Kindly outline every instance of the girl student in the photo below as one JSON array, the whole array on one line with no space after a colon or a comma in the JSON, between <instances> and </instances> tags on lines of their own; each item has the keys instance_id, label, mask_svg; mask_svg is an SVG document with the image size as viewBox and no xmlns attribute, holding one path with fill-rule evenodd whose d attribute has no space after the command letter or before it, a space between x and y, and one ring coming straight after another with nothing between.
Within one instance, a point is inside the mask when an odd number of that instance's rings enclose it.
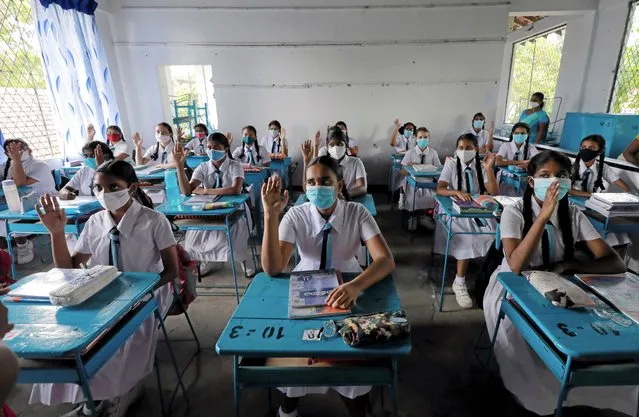
<instances>
[{"instance_id":1,"label":"girl student","mask_svg":"<svg viewBox=\"0 0 639 417\"><path fill-rule=\"evenodd\" d=\"M112 160L97 167L93 181L94 191L104 210L93 214L86 223L74 252L70 255L65 238L66 215L55 198L45 194L36 208L41 221L50 232L53 258L56 267L78 269L90 262L94 265L113 265L123 272L151 272L160 274L160 281L154 295L158 300L160 312L165 312L171 303L172 291L169 283L179 276L177 247L169 221L161 214L148 205L149 199L139 187L139 181L132 166L124 161ZM152 371L158 335L158 321L152 316L144 321L141 326L90 381L92 394L96 403L97 413L103 417L124 417L128 408L141 394L141 380ZM84 399L82 390L78 384L34 384L29 402L50 405L62 403L74 403L79 405L70 415L91 415L88 405L81 403Z\"/></svg>"},{"instance_id":2,"label":"girl student","mask_svg":"<svg viewBox=\"0 0 639 417\"><path fill-rule=\"evenodd\" d=\"M348 140L345 133L337 127L333 127L328 129L326 152L322 155L320 150L320 156L324 156L328 155L337 161L342 170L344 183L350 197L360 196L366 194L367 190L367 175L363 163L359 158L348 156L346 153ZM302 146L304 166L308 164L312 158L311 154L310 143L307 142ZM318 131L315 138L315 143L319 142L320 132ZM304 179L303 187L307 186Z\"/></svg>"},{"instance_id":3,"label":"girl student","mask_svg":"<svg viewBox=\"0 0 639 417\"><path fill-rule=\"evenodd\" d=\"M569 204L567 194L571 187L570 173L571 163L567 157L554 151L545 151L532 158L528 167L528 185L522 200L516 204L505 207L501 217L500 230L504 256L502 263L491 276L483 300L484 313L489 336L493 336L503 296L503 288L497 279L498 272L511 272L518 274L525 270L549 270L562 274L583 273L604 274L625 272L625 266L617 254L602 239L586 217L576 206ZM559 383L516 329L508 318L501 321L495 342L494 351L504 384L525 408L539 415L552 415L555 411L559 390ZM571 389L565 403L568 407L582 405L600 408L611 408L629 415L635 415L639 390L636 386L621 387L580 387ZM577 242L585 242L589 255L575 255Z\"/></svg>"},{"instance_id":4,"label":"girl student","mask_svg":"<svg viewBox=\"0 0 639 417\"><path fill-rule=\"evenodd\" d=\"M395 152L399 153L408 151L411 147L411 140L415 132L416 128L415 124L411 122L407 122L402 126L399 119L394 119L394 126L390 138L390 145L395 148Z\"/></svg>"},{"instance_id":5,"label":"girl student","mask_svg":"<svg viewBox=\"0 0 639 417\"><path fill-rule=\"evenodd\" d=\"M260 166L258 167L268 166L270 163L269 153L266 152L264 148L257 143L257 133L255 127L248 125L242 129L242 144L240 147L236 148L232 155L234 159L238 160L241 164L247 164L251 166Z\"/></svg>"},{"instance_id":6,"label":"girl student","mask_svg":"<svg viewBox=\"0 0 639 417\"><path fill-rule=\"evenodd\" d=\"M286 130L282 128L280 122L276 120L272 120L268 125L268 135L262 138L260 146L266 150L270 159L273 159L279 155L288 155L288 144L286 138Z\"/></svg>"},{"instance_id":7,"label":"girl student","mask_svg":"<svg viewBox=\"0 0 639 417\"><path fill-rule=\"evenodd\" d=\"M469 134L463 134L456 141L456 157L446 161L439 179L436 190L437 195L447 196L466 201L471 200L473 195L487 193L491 195L497 195L499 191L493 168L495 156L489 153L480 163L478 141L475 135ZM452 287L458 304L463 308L472 308L473 303L468 291L466 279L466 273L471 259L485 256L494 240L494 236L487 234L479 234L468 237L463 235L455 235L451 237L448 254L456 258L456 276ZM452 233L490 233L495 231L496 224L493 220L466 218L454 218L451 224ZM446 233L441 227L437 227L435 233L435 253L445 254L446 244Z\"/></svg>"},{"instance_id":8,"label":"girl student","mask_svg":"<svg viewBox=\"0 0 639 417\"><path fill-rule=\"evenodd\" d=\"M191 139L186 145L184 149L190 151L188 152L200 156L205 156L207 148L207 138L209 134L208 129L205 124L199 123L194 126L195 138Z\"/></svg>"},{"instance_id":9,"label":"girl student","mask_svg":"<svg viewBox=\"0 0 639 417\"><path fill-rule=\"evenodd\" d=\"M501 145L496 156L495 165L499 167L506 167L511 166L518 167L524 171L527 169L527 164L532 157L539 153L538 149L534 145L530 143L530 129L528 125L524 123L518 123L514 125L510 135L510 141ZM507 184L500 184L501 194L514 196L518 194L513 187ZM511 176L513 175L507 171L501 169L497 178L499 184L502 175Z\"/></svg>"},{"instance_id":10,"label":"girl student","mask_svg":"<svg viewBox=\"0 0 639 417\"><path fill-rule=\"evenodd\" d=\"M334 289L326 299L326 303L334 307L349 307L354 305L360 293L386 277L394 270L395 264L392 254L374 219L362 205L338 198L344 186L340 166L333 157L323 156L309 162L305 169L306 192L310 202L289 209L280 223L279 219L288 201L288 190L281 199L281 178L270 177L268 183L262 186L262 199L264 210L264 233L262 247L262 259L264 270L269 276L277 276L287 267L296 244L301 259L293 271L329 269L333 268L345 273L358 274L356 278ZM278 411L278 417L298 417L297 406L300 397L306 394L326 393L329 387L290 387L279 389L287 394ZM351 417L366 417L366 395L372 387L345 387L331 387L341 394ZM369 267L363 272L356 257L363 240L373 260ZM306 146L310 149L310 140Z\"/></svg>"},{"instance_id":11,"label":"girl student","mask_svg":"<svg viewBox=\"0 0 639 417\"><path fill-rule=\"evenodd\" d=\"M419 127L416 131L416 145L407 152L401 162L402 166L405 167L417 164L429 164L441 168L442 165L439 159L437 151L429 146L430 134L426 127ZM418 210L426 210L434 208L434 194L433 190L423 188L416 191L413 187L408 187L404 179L404 184L405 194L400 195L400 199L404 196L405 202L400 201L400 206L409 211ZM433 227L432 217L425 215L419 218L424 226ZM402 168L401 173L404 177L408 176L408 172Z\"/></svg>"},{"instance_id":12,"label":"girl student","mask_svg":"<svg viewBox=\"0 0 639 417\"><path fill-rule=\"evenodd\" d=\"M136 147L136 164L154 166L158 168L175 168L176 166L174 158L175 142L173 135L173 130L171 126L164 121L155 126L155 136L157 143L144 152L143 147L143 140L137 132L132 136Z\"/></svg>"},{"instance_id":13,"label":"girl student","mask_svg":"<svg viewBox=\"0 0 639 417\"><path fill-rule=\"evenodd\" d=\"M56 193L55 182L50 167L44 162L38 160L33 157L30 147L26 142L20 139L9 139L4 142L3 146L7 160L4 164L0 166L0 180L13 180L17 187L30 187L28 193L34 192L39 196L49 193ZM33 243L21 234L13 235L16 242L16 262L21 265L26 264L32 261L34 257L33 248ZM6 229L2 227L0 233L2 236L6 236Z\"/></svg>"},{"instance_id":14,"label":"girl student","mask_svg":"<svg viewBox=\"0 0 639 417\"><path fill-rule=\"evenodd\" d=\"M488 152L492 152L493 148L494 122L495 121L491 122L489 130L485 130L486 118L480 111L473 116L471 128L470 133L476 135L478 139L479 149L480 154L484 154Z\"/></svg>"},{"instance_id":15,"label":"girl student","mask_svg":"<svg viewBox=\"0 0 639 417\"><path fill-rule=\"evenodd\" d=\"M107 129L106 133L107 139L110 144L110 147L114 155L116 160L123 160L129 163L133 163L133 144L125 140L124 135L122 131L119 126L114 125L110 125Z\"/></svg>"},{"instance_id":16,"label":"girl student","mask_svg":"<svg viewBox=\"0 0 639 417\"><path fill-rule=\"evenodd\" d=\"M599 135L591 135L584 138L580 144L580 150L572 166L571 177L572 188L569 194L578 196L589 197L594 193L605 192L610 190L610 184L615 184L624 192L631 192L630 188L619 176L617 170L609 166L604 163L605 155L605 140L603 136ZM619 252L623 258L625 254L625 246L632 243L627 233L609 233L605 239L605 241Z\"/></svg>"},{"instance_id":17,"label":"girl student","mask_svg":"<svg viewBox=\"0 0 639 417\"><path fill-rule=\"evenodd\" d=\"M180 144L176 148L174 155L178 170L178 180L181 191L185 196L200 195L220 196L225 195L238 195L242 193L244 188L244 171L241 164L232 157L229 147L229 141L224 134L217 132L210 135L207 140L207 154L210 161L201 164L195 169L189 183L184 168L186 156ZM204 263L200 270L201 274L206 274L214 268L216 263L230 261L229 247L225 231L187 231L185 238L185 250L195 259ZM234 259L240 262L246 277L252 277L255 273L255 269L248 265L246 261L250 252L248 248L249 230L251 226L247 226L246 222L242 220L232 226L231 235ZM244 209L249 210L246 204Z\"/></svg>"},{"instance_id":18,"label":"girl student","mask_svg":"<svg viewBox=\"0 0 639 417\"><path fill-rule=\"evenodd\" d=\"M58 195L61 200L73 200L77 196L90 196L94 195L93 188L93 179L96 168L106 161L114 160L114 156L110 148L105 143L98 141L93 141L84 145L82 149L83 159L83 166L60 191Z\"/></svg>"},{"instance_id":19,"label":"girl student","mask_svg":"<svg viewBox=\"0 0 639 417\"><path fill-rule=\"evenodd\" d=\"M349 136L348 131L348 127L344 121L339 121L334 125L338 128L342 130L346 137L348 149L348 154L354 157L358 157L359 151L358 145L356 140Z\"/></svg>"}]
</instances>

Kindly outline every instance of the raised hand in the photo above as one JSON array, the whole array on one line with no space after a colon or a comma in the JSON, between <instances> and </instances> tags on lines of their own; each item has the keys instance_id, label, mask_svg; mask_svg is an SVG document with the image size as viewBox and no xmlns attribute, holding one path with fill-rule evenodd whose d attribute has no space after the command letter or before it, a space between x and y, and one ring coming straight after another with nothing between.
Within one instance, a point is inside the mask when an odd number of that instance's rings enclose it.
<instances>
[{"instance_id":1,"label":"raised hand","mask_svg":"<svg viewBox=\"0 0 639 417\"><path fill-rule=\"evenodd\" d=\"M401 126L400 120L397 118L396 118L393 123L394 123L394 126L399 129Z\"/></svg>"},{"instance_id":2,"label":"raised hand","mask_svg":"<svg viewBox=\"0 0 639 417\"><path fill-rule=\"evenodd\" d=\"M278 216L288 204L289 197L288 190L284 190L283 199L281 196L281 179L277 176L273 176L269 178L268 182L262 185L261 194L264 213L269 215Z\"/></svg>"},{"instance_id":3,"label":"raised hand","mask_svg":"<svg viewBox=\"0 0 639 417\"><path fill-rule=\"evenodd\" d=\"M280 137L283 141L285 139L286 135L286 129L284 128L282 128L280 132Z\"/></svg>"},{"instance_id":4,"label":"raised hand","mask_svg":"<svg viewBox=\"0 0 639 417\"><path fill-rule=\"evenodd\" d=\"M174 149L173 155L175 163L179 166L182 167L184 166L186 159L186 154L184 150L182 142L178 141Z\"/></svg>"},{"instance_id":5,"label":"raised hand","mask_svg":"<svg viewBox=\"0 0 639 417\"><path fill-rule=\"evenodd\" d=\"M101 146L96 146L95 150L94 151L94 155L96 162L97 166L100 166L103 162L104 164L104 153Z\"/></svg>"},{"instance_id":6,"label":"raised hand","mask_svg":"<svg viewBox=\"0 0 639 417\"><path fill-rule=\"evenodd\" d=\"M6 153L9 158L13 161L17 161L21 160L22 144L18 142L12 142L7 146Z\"/></svg>"},{"instance_id":7,"label":"raised hand","mask_svg":"<svg viewBox=\"0 0 639 417\"><path fill-rule=\"evenodd\" d=\"M179 125L177 128L177 140L179 141L184 136L183 131Z\"/></svg>"},{"instance_id":8,"label":"raised hand","mask_svg":"<svg viewBox=\"0 0 639 417\"><path fill-rule=\"evenodd\" d=\"M484 158L482 162L482 166L485 171L487 171L492 170L495 162L495 154L491 153L487 153Z\"/></svg>"},{"instance_id":9,"label":"raised hand","mask_svg":"<svg viewBox=\"0 0 639 417\"><path fill-rule=\"evenodd\" d=\"M491 135L495 134L494 133L495 124L494 120L490 122L489 133Z\"/></svg>"},{"instance_id":10,"label":"raised hand","mask_svg":"<svg viewBox=\"0 0 639 417\"><path fill-rule=\"evenodd\" d=\"M545 198L543 202L541 210L540 215L546 221L550 220L553 213L558 204L559 185L556 179L549 187L546 192Z\"/></svg>"},{"instance_id":11,"label":"raised hand","mask_svg":"<svg viewBox=\"0 0 639 417\"><path fill-rule=\"evenodd\" d=\"M132 137L132 139L135 145L139 147L142 147L143 143L143 141L139 133L137 132L135 132Z\"/></svg>"},{"instance_id":12,"label":"raised hand","mask_svg":"<svg viewBox=\"0 0 639 417\"><path fill-rule=\"evenodd\" d=\"M229 143L229 145L231 145L233 141L233 136L231 132L227 132L225 135Z\"/></svg>"},{"instance_id":13,"label":"raised hand","mask_svg":"<svg viewBox=\"0 0 639 417\"><path fill-rule=\"evenodd\" d=\"M316 147L319 147L321 143L321 134L319 130L318 130L315 135L314 141L313 145Z\"/></svg>"},{"instance_id":14,"label":"raised hand","mask_svg":"<svg viewBox=\"0 0 639 417\"><path fill-rule=\"evenodd\" d=\"M48 229L51 234L64 233L64 229L67 223L67 217L64 209L60 209L59 204L56 198L47 193L40 198L40 204L35 204L35 210L44 226Z\"/></svg>"},{"instance_id":15,"label":"raised hand","mask_svg":"<svg viewBox=\"0 0 639 417\"><path fill-rule=\"evenodd\" d=\"M89 142L93 141L96 133L95 129L93 125L94 124L88 124L87 127L87 138L88 142Z\"/></svg>"},{"instance_id":16,"label":"raised hand","mask_svg":"<svg viewBox=\"0 0 639 417\"><path fill-rule=\"evenodd\" d=\"M301 148L304 164L305 166L312 157L313 150L312 149L311 140L305 140L302 145Z\"/></svg>"}]
</instances>

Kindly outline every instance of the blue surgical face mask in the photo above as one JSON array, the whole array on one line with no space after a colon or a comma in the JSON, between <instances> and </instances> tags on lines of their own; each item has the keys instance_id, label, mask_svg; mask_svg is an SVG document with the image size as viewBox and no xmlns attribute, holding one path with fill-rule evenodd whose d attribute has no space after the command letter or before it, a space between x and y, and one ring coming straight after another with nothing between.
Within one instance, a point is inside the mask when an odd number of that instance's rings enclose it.
<instances>
[{"instance_id":1,"label":"blue surgical face mask","mask_svg":"<svg viewBox=\"0 0 639 417\"><path fill-rule=\"evenodd\" d=\"M243 143L250 146L251 145L253 144L255 140L253 138L246 136L245 135L242 139Z\"/></svg>"},{"instance_id":2,"label":"blue surgical face mask","mask_svg":"<svg viewBox=\"0 0 639 417\"><path fill-rule=\"evenodd\" d=\"M213 161L219 161L225 157L226 155L226 151L214 150L208 150L207 152L207 156Z\"/></svg>"},{"instance_id":3,"label":"blue surgical face mask","mask_svg":"<svg viewBox=\"0 0 639 417\"><path fill-rule=\"evenodd\" d=\"M407 130L405 129L403 134L406 139L408 139L412 138L413 134L413 131L411 130Z\"/></svg>"},{"instance_id":4,"label":"blue surgical face mask","mask_svg":"<svg viewBox=\"0 0 639 417\"><path fill-rule=\"evenodd\" d=\"M545 200L546 194L549 187L556 181L558 181L559 190L558 191L558 199L560 200L564 198L571 189L571 180L568 178L560 178L552 177L550 178L534 178L534 191L536 196L541 200Z\"/></svg>"},{"instance_id":5,"label":"blue surgical face mask","mask_svg":"<svg viewBox=\"0 0 639 417\"><path fill-rule=\"evenodd\" d=\"M417 139L417 146L422 149L425 149L428 145L429 143L429 139L427 138L419 138L421 139Z\"/></svg>"},{"instance_id":6,"label":"blue surgical face mask","mask_svg":"<svg viewBox=\"0 0 639 417\"><path fill-rule=\"evenodd\" d=\"M476 129L482 129L484 125L484 121L482 120L473 120L473 127Z\"/></svg>"},{"instance_id":7,"label":"blue surgical face mask","mask_svg":"<svg viewBox=\"0 0 639 417\"><path fill-rule=\"evenodd\" d=\"M516 144L520 145L526 142L528 135L524 133L515 133L517 134L513 134L513 140Z\"/></svg>"},{"instance_id":8,"label":"blue surgical face mask","mask_svg":"<svg viewBox=\"0 0 639 417\"><path fill-rule=\"evenodd\" d=\"M83 160L85 166L91 169L95 170L97 167L97 163L95 157L84 157Z\"/></svg>"},{"instance_id":9,"label":"blue surgical face mask","mask_svg":"<svg viewBox=\"0 0 639 417\"><path fill-rule=\"evenodd\" d=\"M335 203L336 199L335 187L331 186L306 186L306 195L310 203L319 209L328 209Z\"/></svg>"}]
</instances>

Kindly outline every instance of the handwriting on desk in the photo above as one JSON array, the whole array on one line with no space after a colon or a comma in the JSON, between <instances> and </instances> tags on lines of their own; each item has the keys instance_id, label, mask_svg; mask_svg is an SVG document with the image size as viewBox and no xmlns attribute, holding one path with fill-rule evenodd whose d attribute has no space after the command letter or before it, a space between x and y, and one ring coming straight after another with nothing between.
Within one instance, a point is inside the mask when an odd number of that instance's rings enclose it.
<instances>
[{"instance_id":1,"label":"handwriting on desk","mask_svg":"<svg viewBox=\"0 0 639 417\"><path fill-rule=\"evenodd\" d=\"M271 326L267 326L262 329L261 336L264 339L269 339L274 338L277 340L284 338L284 329L282 326L276 327ZM248 329L241 325L237 325L232 328L229 337L233 339L240 337L248 337L258 332L258 329Z\"/></svg>"}]
</instances>

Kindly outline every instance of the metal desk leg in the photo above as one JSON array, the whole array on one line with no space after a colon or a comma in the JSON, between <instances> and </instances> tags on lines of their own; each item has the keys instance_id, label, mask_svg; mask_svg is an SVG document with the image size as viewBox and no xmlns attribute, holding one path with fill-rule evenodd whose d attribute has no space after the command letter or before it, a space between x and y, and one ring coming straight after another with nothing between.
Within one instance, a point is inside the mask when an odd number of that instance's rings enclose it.
<instances>
[{"instance_id":1,"label":"metal desk leg","mask_svg":"<svg viewBox=\"0 0 639 417\"><path fill-rule=\"evenodd\" d=\"M11 270L12 278L17 281L18 277L17 278L16 267L16 260L14 256L11 239L12 232L9 231L9 222L8 220L4 220L5 232L6 230L7 238L6 236L7 244L7 251L11 258Z\"/></svg>"},{"instance_id":2,"label":"metal desk leg","mask_svg":"<svg viewBox=\"0 0 639 417\"><path fill-rule=\"evenodd\" d=\"M229 246L229 254L230 252L232 270L233 274L235 291L237 304L239 304L239 292L237 280L236 266L235 265L233 249L231 234L231 227L229 223L229 215L227 215L225 219L226 227L225 231L227 238Z\"/></svg>"},{"instance_id":3,"label":"metal desk leg","mask_svg":"<svg viewBox=\"0 0 639 417\"><path fill-rule=\"evenodd\" d=\"M235 413L235 417L239 417L240 408L239 399L240 392L239 391L239 381L237 380L238 362L238 356L234 354L234 369L233 367L234 374L233 379L234 377L234 382L233 386L234 390L234 397Z\"/></svg>"},{"instance_id":4,"label":"metal desk leg","mask_svg":"<svg viewBox=\"0 0 639 417\"><path fill-rule=\"evenodd\" d=\"M447 230L446 246L445 250L443 266L441 282L439 311L442 312L443 310L443 306L445 287L445 279L446 275L450 241L452 236L452 223L453 217L450 217L448 221Z\"/></svg>"},{"instance_id":5,"label":"metal desk leg","mask_svg":"<svg viewBox=\"0 0 639 417\"><path fill-rule=\"evenodd\" d=\"M156 354L154 358L154 364L157 381L161 407L162 416L167 417L167 416L162 388L160 373L158 360L157 355L157 351Z\"/></svg>"},{"instance_id":6,"label":"metal desk leg","mask_svg":"<svg viewBox=\"0 0 639 417\"><path fill-rule=\"evenodd\" d=\"M563 403L566 399L569 390L568 381L571 374L572 358L571 356L568 356L564 370L564 373L562 377L560 393L557 402L557 406L555 412L555 417L563 417Z\"/></svg>"},{"instance_id":7,"label":"metal desk leg","mask_svg":"<svg viewBox=\"0 0 639 417\"><path fill-rule=\"evenodd\" d=\"M504 311L500 307L500 311L498 315L494 331L493 332L492 338L490 341L490 345L488 355L486 362L484 372L485 370L485 376L487 376L489 372L490 363L492 359L494 352L494 348L500 324L503 319L504 319L505 315ZM502 299L502 303L507 302L507 294L508 294L505 290Z\"/></svg>"},{"instance_id":8,"label":"metal desk leg","mask_svg":"<svg viewBox=\"0 0 639 417\"><path fill-rule=\"evenodd\" d=\"M256 214L255 218L257 235L258 239L262 239L263 230L262 229L262 222L261 224L262 219L261 196L260 194L261 190L261 184L258 186L256 183L253 188L255 204L255 210Z\"/></svg>"},{"instance_id":9,"label":"metal desk leg","mask_svg":"<svg viewBox=\"0 0 639 417\"><path fill-rule=\"evenodd\" d=\"M398 389L398 373L397 358L393 356L392 361L393 385L391 392L392 393L393 409L393 413L394 417L399 417L399 412Z\"/></svg>"},{"instance_id":10,"label":"metal desk leg","mask_svg":"<svg viewBox=\"0 0 639 417\"><path fill-rule=\"evenodd\" d=\"M79 377L81 386L85 397L86 403L88 407L91 412L92 417L97 417L97 413L92 395L89 381L84 364L82 361L81 354L79 351L75 356L76 367L78 372Z\"/></svg>"},{"instance_id":11,"label":"metal desk leg","mask_svg":"<svg viewBox=\"0 0 639 417\"><path fill-rule=\"evenodd\" d=\"M250 245L252 253L254 265L254 269L257 273L258 266L257 268L257 257L256 250L255 241L249 238ZM249 229L250 230L249 224L248 215L247 211L245 209L245 218L248 230Z\"/></svg>"},{"instance_id":12,"label":"metal desk leg","mask_svg":"<svg viewBox=\"0 0 639 417\"><path fill-rule=\"evenodd\" d=\"M159 320L160 326L162 330L169 353L178 381L179 386L182 390L187 406L187 408L190 408L190 404L186 388L185 388L175 355L174 354L168 334L165 327L164 322L158 309L159 307L155 309L155 316L157 320Z\"/></svg>"}]
</instances>

